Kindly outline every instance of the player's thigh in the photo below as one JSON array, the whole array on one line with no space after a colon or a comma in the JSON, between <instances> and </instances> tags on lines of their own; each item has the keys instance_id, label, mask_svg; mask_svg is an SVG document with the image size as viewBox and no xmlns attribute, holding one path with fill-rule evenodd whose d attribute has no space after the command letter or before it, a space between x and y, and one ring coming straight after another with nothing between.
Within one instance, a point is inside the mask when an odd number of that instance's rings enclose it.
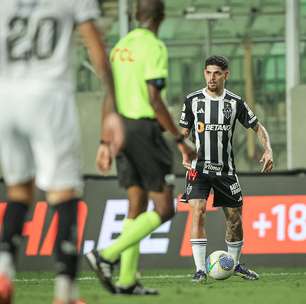
<instances>
[{"instance_id":1,"label":"player's thigh","mask_svg":"<svg viewBox=\"0 0 306 304\"><path fill-rule=\"evenodd\" d=\"M5 181L7 185L17 185L25 183L33 179L35 175L35 168L32 153L31 147L27 139L20 135L20 136L15 133L4 137L0 141L0 145L1 161L2 171ZM1 137L3 133L0 132Z\"/></svg>"},{"instance_id":2,"label":"player's thigh","mask_svg":"<svg viewBox=\"0 0 306 304\"><path fill-rule=\"evenodd\" d=\"M206 211L207 200L205 199L190 199L188 202L191 209L192 214L204 214Z\"/></svg>"},{"instance_id":3,"label":"player's thigh","mask_svg":"<svg viewBox=\"0 0 306 304\"><path fill-rule=\"evenodd\" d=\"M214 206L218 207L222 207L237 208L242 206L243 202L242 194L240 184L237 175L225 175L223 176L215 176L212 181L214 192Z\"/></svg>"},{"instance_id":4,"label":"player's thigh","mask_svg":"<svg viewBox=\"0 0 306 304\"><path fill-rule=\"evenodd\" d=\"M79 124L74 99L73 93L65 90L58 90L60 91L50 93L45 101L44 107L39 110L40 116L38 120L38 128L33 130L32 141L32 146L34 153L37 170L37 185L44 190L49 191L64 191L68 189L74 189L78 191L82 190L80 159L80 137Z\"/></svg>"},{"instance_id":5,"label":"player's thigh","mask_svg":"<svg viewBox=\"0 0 306 304\"><path fill-rule=\"evenodd\" d=\"M18 121L18 104L23 100L14 94L4 94L4 92L0 90L0 145L0 152L2 172L7 185L15 185L22 184L31 180L35 175L35 170L31 146L27 132L27 130L21 130L19 126L21 121Z\"/></svg>"}]
</instances>

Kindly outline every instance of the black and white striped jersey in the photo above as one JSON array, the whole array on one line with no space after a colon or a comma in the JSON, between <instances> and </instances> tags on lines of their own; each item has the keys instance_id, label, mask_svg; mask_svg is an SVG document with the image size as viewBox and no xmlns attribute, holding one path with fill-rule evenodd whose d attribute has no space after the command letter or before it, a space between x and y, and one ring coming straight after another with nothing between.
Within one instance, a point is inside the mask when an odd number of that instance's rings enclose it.
<instances>
[{"instance_id":1,"label":"black and white striped jersey","mask_svg":"<svg viewBox=\"0 0 306 304\"><path fill-rule=\"evenodd\" d=\"M205 88L187 95L182 110L180 122L181 127L190 129L194 129L195 141L198 157L192 162L192 167L201 170L205 173L210 174L222 175L226 174L231 175L235 175L235 168L232 141L235 126L237 119L246 128L254 127L258 121L255 115L241 97L224 88L223 96L213 97L209 96Z\"/></svg>"}]
</instances>

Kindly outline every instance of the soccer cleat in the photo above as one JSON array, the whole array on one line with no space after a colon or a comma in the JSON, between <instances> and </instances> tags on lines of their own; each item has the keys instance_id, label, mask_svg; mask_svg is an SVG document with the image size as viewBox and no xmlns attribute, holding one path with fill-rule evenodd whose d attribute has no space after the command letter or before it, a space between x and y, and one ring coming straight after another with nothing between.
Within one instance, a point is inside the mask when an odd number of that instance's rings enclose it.
<instances>
[{"instance_id":1,"label":"soccer cleat","mask_svg":"<svg viewBox=\"0 0 306 304\"><path fill-rule=\"evenodd\" d=\"M92 251L85 255L87 261L92 270L95 272L100 281L100 282L105 289L111 293L116 293L116 288L112 281L112 275L114 263L111 262L106 260L99 254L97 250L92 250Z\"/></svg>"},{"instance_id":2,"label":"soccer cleat","mask_svg":"<svg viewBox=\"0 0 306 304\"><path fill-rule=\"evenodd\" d=\"M140 282L136 281L137 282L133 285L129 287L125 288L118 286L116 286L116 294L119 295L138 295L142 296L147 295L159 295L159 294L158 290L150 288L145 288Z\"/></svg>"},{"instance_id":3,"label":"soccer cleat","mask_svg":"<svg viewBox=\"0 0 306 304\"><path fill-rule=\"evenodd\" d=\"M13 293L13 285L11 281L8 277L4 275L0 275L0 304L10 304L12 303Z\"/></svg>"},{"instance_id":4,"label":"soccer cleat","mask_svg":"<svg viewBox=\"0 0 306 304\"><path fill-rule=\"evenodd\" d=\"M240 264L239 264L235 267L234 274L238 276L239 276L244 279L249 280L258 280L259 278L259 276L255 271L248 269L244 266Z\"/></svg>"},{"instance_id":5,"label":"soccer cleat","mask_svg":"<svg viewBox=\"0 0 306 304\"><path fill-rule=\"evenodd\" d=\"M185 191L180 198L179 202L182 203L188 203L187 195Z\"/></svg>"},{"instance_id":6,"label":"soccer cleat","mask_svg":"<svg viewBox=\"0 0 306 304\"><path fill-rule=\"evenodd\" d=\"M205 282L207 279L207 275L204 271L200 270L196 272L195 273L192 279L192 282L196 282L198 283Z\"/></svg>"}]
</instances>

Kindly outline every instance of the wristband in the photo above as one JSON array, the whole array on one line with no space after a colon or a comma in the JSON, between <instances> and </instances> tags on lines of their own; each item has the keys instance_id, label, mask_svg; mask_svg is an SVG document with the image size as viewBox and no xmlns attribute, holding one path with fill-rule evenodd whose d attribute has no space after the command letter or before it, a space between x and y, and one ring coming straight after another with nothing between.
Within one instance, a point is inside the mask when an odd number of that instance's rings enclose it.
<instances>
[{"instance_id":1,"label":"wristband","mask_svg":"<svg viewBox=\"0 0 306 304\"><path fill-rule=\"evenodd\" d=\"M102 139L102 140L99 141L100 145L105 145L109 146L110 144L110 142L108 142Z\"/></svg>"},{"instance_id":2,"label":"wristband","mask_svg":"<svg viewBox=\"0 0 306 304\"><path fill-rule=\"evenodd\" d=\"M177 144L181 144L184 143L185 138L186 137L182 134L178 136L175 140Z\"/></svg>"}]
</instances>

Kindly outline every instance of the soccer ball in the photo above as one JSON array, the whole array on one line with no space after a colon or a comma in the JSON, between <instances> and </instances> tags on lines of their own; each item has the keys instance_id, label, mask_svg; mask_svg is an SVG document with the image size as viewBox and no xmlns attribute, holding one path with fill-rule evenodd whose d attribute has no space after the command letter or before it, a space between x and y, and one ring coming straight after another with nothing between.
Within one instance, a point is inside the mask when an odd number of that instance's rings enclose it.
<instances>
[{"instance_id":1,"label":"soccer ball","mask_svg":"<svg viewBox=\"0 0 306 304\"><path fill-rule=\"evenodd\" d=\"M233 257L225 251L219 250L212 253L207 257L206 262L206 268L208 276L209 276L214 279L219 280L224 280L230 277L234 272L235 265Z\"/></svg>"}]
</instances>

